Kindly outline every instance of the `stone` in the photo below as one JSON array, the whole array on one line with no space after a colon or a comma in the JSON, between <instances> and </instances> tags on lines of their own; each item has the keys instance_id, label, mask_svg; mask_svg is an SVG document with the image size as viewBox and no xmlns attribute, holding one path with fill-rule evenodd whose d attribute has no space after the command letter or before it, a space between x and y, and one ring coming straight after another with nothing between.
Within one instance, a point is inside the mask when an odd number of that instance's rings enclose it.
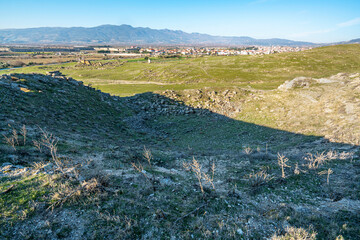
<instances>
[{"instance_id":1,"label":"stone","mask_svg":"<svg viewBox=\"0 0 360 240\"><path fill-rule=\"evenodd\" d=\"M2 168L3 167L10 165L13 165L11 164L12 163L6 162L2 164Z\"/></svg>"},{"instance_id":2,"label":"stone","mask_svg":"<svg viewBox=\"0 0 360 240\"><path fill-rule=\"evenodd\" d=\"M278 87L279 90L288 90L293 89L298 87L302 88L309 87L312 82L315 81L311 78L307 77L297 77L290 81L287 81Z\"/></svg>"},{"instance_id":3,"label":"stone","mask_svg":"<svg viewBox=\"0 0 360 240\"><path fill-rule=\"evenodd\" d=\"M243 235L244 234L243 230L239 228L239 229L236 230L236 231L239 235Z\"/></svg>"},{"instance_id":4,"label":"stone","mask_svg":"<svg viewBox=\"0 0 360 240\"><path fill-rule=\"evenodd\" d=\"M171 179L167 178L163 178L161 179L160 180L160 184L170 186L168 185L173 185L174 183Z\"/></svg>"}]
</instances>

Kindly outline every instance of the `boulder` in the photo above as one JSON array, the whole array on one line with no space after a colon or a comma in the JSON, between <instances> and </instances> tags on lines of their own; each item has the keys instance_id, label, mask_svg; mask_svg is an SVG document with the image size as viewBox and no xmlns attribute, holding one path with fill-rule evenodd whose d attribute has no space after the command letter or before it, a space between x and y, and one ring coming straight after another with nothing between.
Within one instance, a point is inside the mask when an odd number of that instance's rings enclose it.
<instances>
[{"instance_id":1,"label":"boulder","mask_svg":"<svg viewBox=\"0 0 360 240\"><path fill-rule=\"evenodd\" d=\"M309 87L312 83L316 82L311 78L307 77L297 77L290 81L287 81L278 87L279 90L288 90L296 88L302 88Z\"/></svg>"}]
</instances>

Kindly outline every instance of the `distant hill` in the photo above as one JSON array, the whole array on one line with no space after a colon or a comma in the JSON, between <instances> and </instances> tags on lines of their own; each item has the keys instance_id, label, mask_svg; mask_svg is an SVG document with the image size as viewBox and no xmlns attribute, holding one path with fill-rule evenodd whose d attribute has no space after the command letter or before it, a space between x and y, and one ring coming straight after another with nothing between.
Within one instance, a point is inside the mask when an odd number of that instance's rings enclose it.
<instances>
[{"instance_id":1,"label":"distant hill","mask_svg":"<svg viewBox=\"0 0 360 240\"><path fill-rule=\"evenodd\" d=\"M344 41L333 43L331 45L346 44L360 44L360 38L356 38L358 39L353 39L348 41Z\"/></svg>"},{"instance_id":2,"label":"distant hill","mask_svg":"<svg viewBox=\"0 0 360 240\"><path fill-rule=\"evenodd\" d=\"M21 29L6 29L0 30L0 44L95 44L114 44L151 45L223 45L227 46L246 45L258 45L269 46L273 45L290 46L298 46L313 45L313 43L307 42L302 42L276 38L270 39L256 39L249 37L234 37L214 36L205 34L193 33L188 33L178 30L170 30L166 29L158 30L147 28L137 27L133 27L129 25L103 25L89 28L79 27L64 28L60 27L48 27Z\"/></svg>"},{"instance_id":3,"label":"distant hill","mask_svg":"<svg viewBox=\"0 0 360 240\"><path fill-rule=\"evenodd\" d=\"M358 39L354 39L347 42L346 43L352 44L356 43L360 43L360 38L356 38Z\"/></svg>"}]
</instances>

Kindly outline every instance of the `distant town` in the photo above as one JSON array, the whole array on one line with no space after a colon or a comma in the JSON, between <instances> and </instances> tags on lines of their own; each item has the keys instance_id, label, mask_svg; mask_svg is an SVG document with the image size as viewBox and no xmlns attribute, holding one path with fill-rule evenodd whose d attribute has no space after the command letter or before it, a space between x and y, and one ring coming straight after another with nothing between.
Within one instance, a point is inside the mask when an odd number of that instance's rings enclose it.
<instances>
[{"instance_id":1,"label":"distant town","mask_svg":"<svg viewBox=\"0 0 360 240\"><path fill-rule=\"evenodd\" d=\"M259 46L255 46L234 48L214 47L211 48L207 47L178 47L174 48L158 47L145 47L145 48L133 46L129 48L102 47L95 47L94 50L98 52L105 52L111 54L135 53L142 54L149 54L154 56L165 55L195 55L193 56L202 55L219 55L223 56L236 55L252 55L271 54L285 52L297 52L309 49L312 47L293 47L273 46L269 47Z\"/></svg>"},{"instance_id":2,"label":"distant town","mask_svg":"<svg viewBox=\"0 0 360 240\"><path fill-rule=\"evenodd\" d=\"M310 49L313 47L301 47L273 46L269 47L265 46L223 47L190 47L186 46L178 47L154 47L148 46L144 47L136 46L119 47L113 46L34 46L24 45L22 46L0 46L0 69L36 65L51 64L69 62L75 62L112 59L146 58L153 57L167 58L180 57L220 56L249 55L258 55L273 54L285 52L297 52Z\"/></svg>"},{"instance_id":3,"label":"distant town","mask_svg":"<svg viewBox=\"0 0 360 240\"><path fill-rule=\"evenodd\" d=\"M227 47L147 47L133 46L125 47L103 46L76 46L72 47L66 46L52 46L40 47L18 46L7 46L5 47L0 47L0 52L3 53L42 53L46 52L60 55L66 53L82 53L86 54L88 53L92 54L97 53L124 56L149 55L149 56L172 55L184 55L188 56L209 55L219 55L223 56L234 55L253 55L272 54L284 52L297 52L310 49L313 47L299 47L277 46L255 46L233 47L225 48Z\"/></svg>"}]
</instances>

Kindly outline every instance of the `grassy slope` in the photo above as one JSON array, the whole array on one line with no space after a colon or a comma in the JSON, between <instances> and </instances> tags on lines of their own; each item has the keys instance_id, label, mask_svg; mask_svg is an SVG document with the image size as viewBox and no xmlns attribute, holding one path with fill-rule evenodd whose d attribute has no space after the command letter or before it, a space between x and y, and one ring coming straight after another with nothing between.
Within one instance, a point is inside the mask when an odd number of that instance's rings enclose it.
<instances>
[{"instance_id":1,"label":"grassy slope","mask_svg":"<svg viewBox=\"0 0 360 240\"><path fill-rule=\"evenodd\" d=\"M192 89L208 86L208 87L251 86L258 89L274 89L285 81L299 76L326 77L341 72L360 72L360 66L356 63L360 62L360 44L342 45L323 47L307 51L295 53L284 53L272 55L256 56L236 56L191 58L187 59L153 60L150 65L143 61L131 61L121 64L106 65L101 67L75 67L75 63L46 66L29 67L15 70L3 71L4 73L11 72L36 72L43 73L53 70L59 70L74 78L91 84L106 92L123 96L144 92L169 89L173 90ZM113 83L114 80L141 81L142 85ZM171 85L142 84L145 82L158 82Z\"/></svg>"}]
</instances>

